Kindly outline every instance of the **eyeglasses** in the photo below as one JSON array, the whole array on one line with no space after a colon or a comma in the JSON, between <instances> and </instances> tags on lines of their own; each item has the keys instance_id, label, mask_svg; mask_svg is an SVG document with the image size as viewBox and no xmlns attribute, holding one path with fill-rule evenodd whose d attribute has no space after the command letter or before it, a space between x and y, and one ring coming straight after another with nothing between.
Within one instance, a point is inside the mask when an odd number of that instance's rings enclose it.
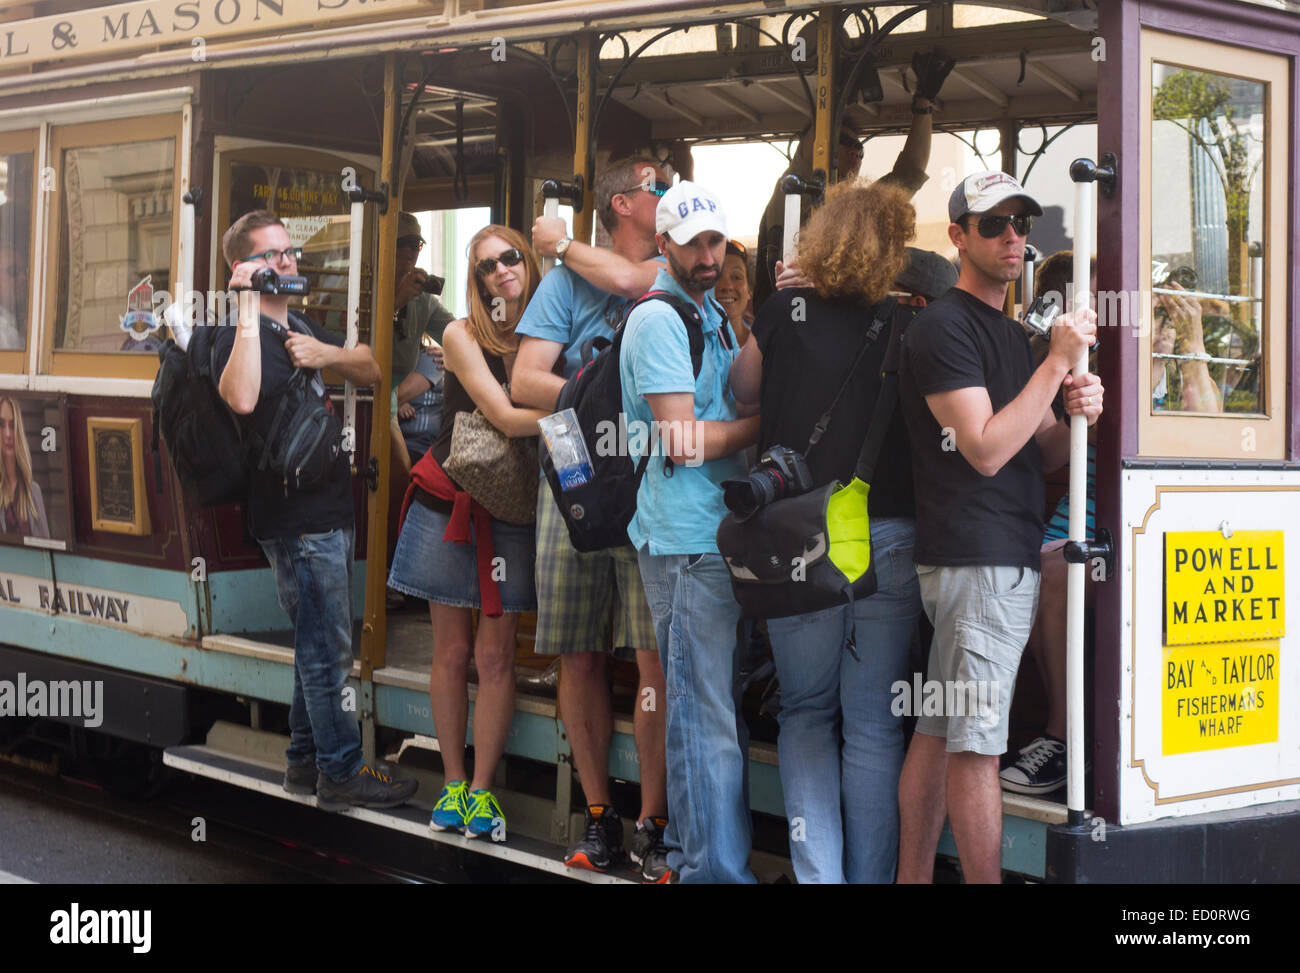
<instances>
[{"instance_id":1,"label":"eyeglasses","mask_svg":"<svg viewBox=\"0 0 1300 973\"><path fill-rule=\"evenodd\" d=\"M1009 223L1020 237L1027 237L1032 227L1033 217L1026 215L1005 216L987 215L979 218L977 223L979 235L987 239L994 239L1002 235ZM965 226L969 229L969 216L965 221Z\"/></svg>"},{"instance_id":2,"label":"eyeglasses","mask_svg":"<svg viewBox=\"0 0 1300 973\"><path fill-rule=\"evenodd\" d=\"M524 257L523 253L517 248L512 248L504 251L495 258L486 258L479 260L475 266L475 270L478 277L485 277L495 272L497 268L498 262L506 266L512 267L517 265L523 261Z\"/></svg>"},{"instance_id":3,"label":"eyeglasses","mask_svg":"<svg viewBox=\"0 0 1300 973\"><path fill-rule=\"evenodd\" d=\"M621 191L617 194L629 194L636 191L641 190L652 193L656 196L660 197L664 196L671 187L670 184L661 180L656 180L653 185L641 184Z\"/></svg>"},{"instance_id":4,"label":"eyeglasses","mask_svg":"<svg viewBox=\"0 0 1300 973\"><path fill-rule=\"evenodd\" d=\"M291 247L281 250L272 249L251 255L243 261L235 261L244 262L255 260L261 260L268 264L272 264L281 260L286 260L291 257L296 261L301 259L304 250L300 247Z\"/></svg>"},{"instance_id":5,"label":"eyeglasses","mask_svg":"<svg viewBox=\"0 0 1300 973\"><path fill-rule=\"evenodd\" d=\"M417 236L405 236L397 238L396 243L397 249L407 249L412 250L417 254L421 252L425 244L421 237Z\"/></svg>"}]
</instances>

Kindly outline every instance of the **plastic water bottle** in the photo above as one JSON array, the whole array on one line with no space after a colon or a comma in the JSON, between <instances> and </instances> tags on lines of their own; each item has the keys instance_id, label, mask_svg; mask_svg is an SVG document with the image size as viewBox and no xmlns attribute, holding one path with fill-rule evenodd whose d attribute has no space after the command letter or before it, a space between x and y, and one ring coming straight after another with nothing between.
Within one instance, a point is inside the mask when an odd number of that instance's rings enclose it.
<instances>
[{"instance_id":1,"label":"plastic water bottle","mask_svg":"<svg viewBox=\"0 0 1300 973\"><path fill-rule=\"evenodd\" d=\"M556 471L562 490L567 491L589 483L595 477L589 454L574 411L570 408L546 417L538 421L539 428Z\"/></svg>"}]
</instances>

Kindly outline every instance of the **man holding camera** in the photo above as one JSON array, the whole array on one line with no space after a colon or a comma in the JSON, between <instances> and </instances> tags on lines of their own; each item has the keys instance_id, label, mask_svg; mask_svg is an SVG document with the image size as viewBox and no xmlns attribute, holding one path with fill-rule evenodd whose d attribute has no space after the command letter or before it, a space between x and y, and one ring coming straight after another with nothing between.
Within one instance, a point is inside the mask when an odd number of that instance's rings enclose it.
<instances>
[{"instance_id":1,"label":"man holding camera","mask_svg":"<svg viewBox=\"0 0 1300 973\"><path fill-rule=\"evenodd\" d=\"M319 807L330 811L352 806L391 807L405 802L416 790L416 781L389 778L367 767L362 756L356 710L344 688L352 665L352 623L353 505L350 473L346 461L339 461L316 489L293 491L278 471L268 470L252 473L247 508L250 530L263 549L277 582L279 600L294 627L294 688L289 717L291 739L284 785L292 793L317 793ZM279 218L264 210L242 215L226 232L222 241L223 253L232 270L228 289L239 292L238 327L221 326L214 339L214 368L221 397L237 415L246 416L245 429L267 429L296 369L312 370L311 383L316 395L325 395L319 369L330 368L357 386L370 386L380 379L380 370L366 344L344 350L341 340L298 314L291 329L287 296L258 292L268 268L282 279L296 276L298 254Z\"/></svg>"},{"instance_id":2,"label":"man holding camera","mask_svg":"<svg viewBox=\"0 0 1300 973\"><path fill-rule=\"evenodd\" d=\"M627 530L636 550L665 675L667 702L666 744L669 800L668 864L682 883L754 882L748 863L753 828L746 800L747 734L740 710L736 629L740 613L714 536L725 513L721 481L745 475L742 450L757 440L758 416L741 419L727 380L738 343L712 292L725 256L727 224L717 198L697 184L683 180L663 194L656 211L657 242L669 265L658 273L652 290L663 290L699 306L704 343L699 374L694 376L688 331L678 313L663 301L646 301L629 314L620 356L623 408L630 429L656 430L638 444L631 435L628 448L655 451L639 486L636 512Z\"/></svg>"},{"instance_id":3,"label":"man holding camera","mask_svg":"<svg viewBox=\"0 0 1300 973\"><path fill-rule=\"evenodd\" d=\"M1058 422L1051 405L1064 384L1066 412L1094 423L1102 410L1102 387L1095 375L1071 376L1070 369L1095 338L1095 312L1087 310L1058 317L1046 360L1034 371L1028 339L1021 324L1002 315L1008 284L1020 276L1031 217L1043 211L1012 176L999 172L981 172L966 178L951 195L949 239L961 254L958 284L918 315L908 331L900 373L900 399L910 433L917 513L915 556L923 606L935 628L927 676L955 690L976 685L993 705L919 718L900 778L900 883L932 881L935 850L947 812L967 883L1000 883L1001 809L998 762L1006 747L1012 687L1035 614L1039 583L1044 469L1056 469L1069 460L1069 421Z\"/></svg>"}]
</instances>

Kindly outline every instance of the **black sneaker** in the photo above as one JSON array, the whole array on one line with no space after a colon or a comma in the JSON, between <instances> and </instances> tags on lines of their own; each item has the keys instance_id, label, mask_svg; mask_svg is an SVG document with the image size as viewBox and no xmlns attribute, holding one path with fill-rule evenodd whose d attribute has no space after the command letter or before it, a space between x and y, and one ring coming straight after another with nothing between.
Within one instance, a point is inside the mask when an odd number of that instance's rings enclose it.
<instances>
[{"instance_id":1,"label":"black sneaker","mask_svg":"<svg viewBox=\"0 0 1300 973\"><path fill-rule=\"evenodd\" d=\"M1066 746L1063 741L1044 735L1019 751L1019 756L1015 763L1000 772L1001 787L1005 790L1023 794L1044 794L1056 790L1065 784L1067 775Z\"/></svg>"},{"instance_id":2,"label":"black sneaker","mask_svg":"<svg viewBox=\"0 0 1300 973\"><path fill-rule=\"evenodd\" d=\"M628 853L634 869L639 871L643 884L668 884L672 874L667 864L667 851L664 841L664 834L667 824L667 817L646 817L632 837Z\"/></svg>"},{"instance_id":3,"label":"black sneaker","mask_svg":"<svg viewBox=\"0 0 1300 973\"><path fill-rule=\"evenodd\" d=\"M623 826L619 816L612 805L592 805L585 810L585 832L583 838L570 847L565 857L566 866L604 872L624 856L623 843Z\"/></svg>"},{"instance_id":4,"label":"black sneaker","mask_svg":"<svg viewBox=\"0 0 1300 973\"><path fill-rule=\"evenodd\" d=\"M317 780L317 806L323 810L336 811L354 807L361 807L378 809L396 807L408 801L418 789L418 781L408 778L394 778L378 773L366 765L356 775L345 783L335 783L322 773Z\"/></svg>"},{"instance_id":5,"label":"black sneaker","mask_svg":"<svg viewBox=\"0 0 1300 973\"><path fill-rule=\"evenodd\" d=\"M283 787L286 792L297 794L315 794L317 787L318 772L314 763L304 763L300 764L288 763L284 777Z\"/></svg>"}]
</instances>

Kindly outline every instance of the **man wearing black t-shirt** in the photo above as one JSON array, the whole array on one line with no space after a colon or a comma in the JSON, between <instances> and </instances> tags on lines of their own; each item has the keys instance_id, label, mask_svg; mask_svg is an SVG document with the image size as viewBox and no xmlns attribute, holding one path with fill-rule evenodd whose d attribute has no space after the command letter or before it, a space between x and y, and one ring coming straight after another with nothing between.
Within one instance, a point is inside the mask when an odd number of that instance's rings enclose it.
<instances>
[{"instance_id":1,"label":"man wearing black t-shirt","mask_svg":"<svg viewBox=\"0 0 1300 973\"><path fill-rule=\"evenodd\" d=\"M943 715L921 715L900 777L900 882L930 882L938 839L947 812L967 882L1000 882L1001 812L998 759L1005 750L1012 686L1035 613L1039 579L1044 469L1053 470L1069 460L1069 426L1055 417L1050 404L1064 382L1067 414L1084 414L1091 425L1101 413L1103 389L1095 375L1070 376L1069 370L1095 338L1095 315L1090 309L1058 318L1047 359L1035 371L1023 327L1002 314L1008 284L1020 276L1031 217L1043 211L1011 175L986 171L966 178L951 195L949 237L962 258L958 285L918 315L907 334L900 374L900 399L909 430L917 512L915 558L923 605L935 628L927 675L943 687Z\"/></svg>"},{"instance_id":2,"label":"man wearing black t-shirt","mask_svg":"<svg viewBox=\"0 0 1300 973\"><path fill-rule=\"evenodd\" d=\"M383 777L364 764L355 707L348 704L345 688L352 664L352 609L353 513L350 474L346 462L340 462L324 484L314 490L290 491L272 470L253 474L247 506L250 528L272 567L281 604L294 627L294 687L289 717L291 739L284 785L290 793L317 793L318 806L331 811L351 806L391 807L405 802L416 790L416 781ZM296 330L289 330L288 297L260 295L248 290L253 274L268 267L283 275L296 275L298 253L281 221L268 211L253 211L236 220L223 237L223 253L232 270L228 289L240 292L238 325L221 327L214 339L214 370L222 399L253 428L265 428L296 368L311 370L315 394L325 394L318 370L328 367L360 387L376 384L382 375L366 344L344 350L341 341L300 316L295 316Z\"/></svg>"}]
</instances>

